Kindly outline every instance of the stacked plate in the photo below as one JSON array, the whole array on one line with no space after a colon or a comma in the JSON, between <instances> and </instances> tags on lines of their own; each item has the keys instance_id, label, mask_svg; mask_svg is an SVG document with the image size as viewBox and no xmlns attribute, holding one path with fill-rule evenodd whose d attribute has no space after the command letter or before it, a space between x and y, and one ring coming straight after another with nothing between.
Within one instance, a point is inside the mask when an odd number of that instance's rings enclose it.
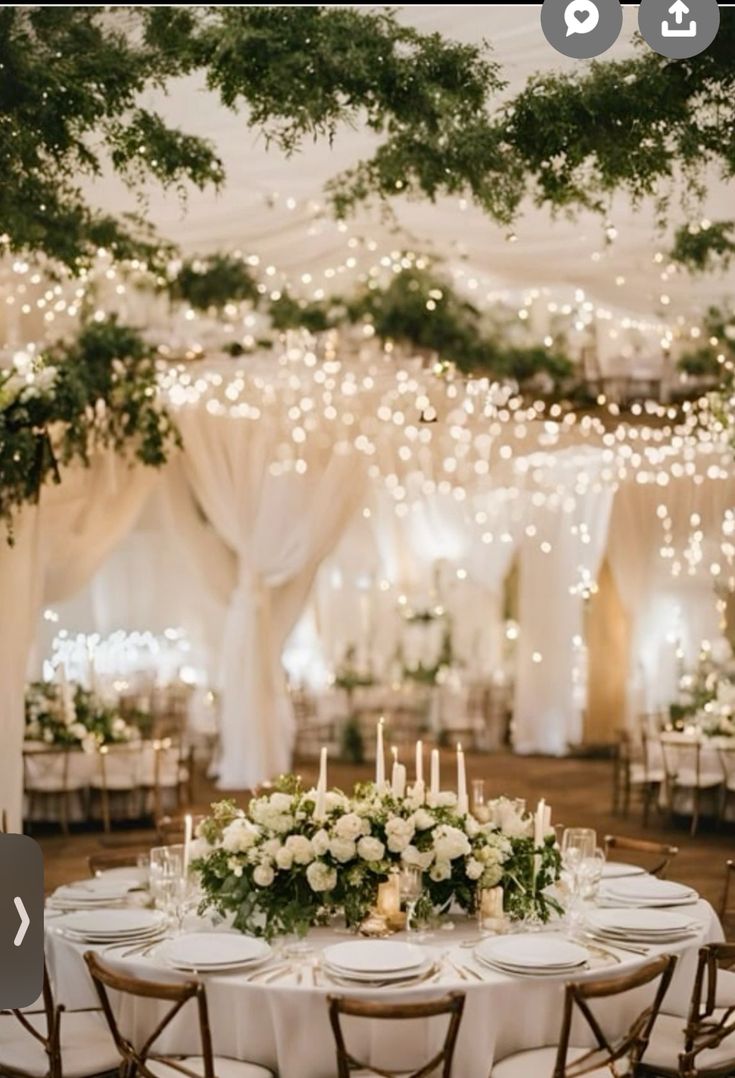
<instances>
[{"instance_id":1,"label":"stacked plate","mask_svg":"<svg viewBox=\"0 0 735 1078\"><path fill-rule=\"evenodd\" d=\"M481 942L474 950L474 956L480 963L497 971L518 976L540 977L569 976L582 969L589 958L587 949L568 940L558 933L522 933L520 934L489 938Z\"/></svg>"},{"instance_id":2,"label":"stacked plate","mask_svg":"<svg viewBox=\"0 0 735 1078\"><path fill-rule=\"evenodd\" d=\"M602 873L602 880L614 879L640 875L646 875L645 871L642 867L622 862L612 861L606 861L603 866Z\"/></svg>"},{"instance_id":3,"label":"stacked plate","mask_svg":"<svg viewBox=\"0 0 735 1078\"><path fill-rule=\"evenodd\" d=\"M155 937L161 933L165 924L165 916L158 911L136 908L96 908L91 910L79 910L61 915L52 922L54 929L75 942L101 944L144 942Z\"/></svg>"},{"instance_id":4,"label":"stacked plate","mask_svg":"<svg viewBox=\"0 0 735 1078\"><path fill-rule=\"evenodd\" d=\"M651 944L663 944L680 941L688 937L701 926L684 913L655 909L598 909L588 916L588 928L598 937L613 943L617 940L621 942L627 941Z\"/></svg>"},{"instance_id":5,"label":"stacked plate","mask_svg":"<svg viewBox=\"0 0 735 1078\"><path fill-rule=\"evenodd\" d=\"M397 984L415 981L428 974L432 967L432 956L424 949L412 944L394 940L365 940L344 942L326 947L321 958L326 972L341 980L364 984Z\"/></svg>"},{"instance_id":6,"label":"stacked plate","mask_svg":"<svg viewBox=\"0 0 735 1078\"><path fill-rule=\"evenodd\" d=\"M604 881L599 893L600 904L627 907L636 907L641 908L652 907L689 905L695 903L698 898L697 892L689 887L645 874Z\"/></svg>"},{"instance_id":7,"label":"stacked plate","mask_svg":"<svg viewBox=\"0 0 735 1078\"><path fill-rule=\"evenodd\" d=\"M47 900L48 909L60 911L79 910L105 908L125 902L130 891L140 885L133 879L120 877L115 879L94 878L69 885L59 887Z\"/></svg>"},{"instance_id":8,"label":"stacked plate","mask_svg":"<svg viewBox=\"0 0 735 1078\"><path fill-rule=\"evenodd\" d=\"M161 959L168 965L181 971L208 973L237 971L259 966L271 958L271 948L265 941L237 933L213 932L200 932L187 934L165 942L156 950L156 958Z\"/></svg>"}]
</instances>

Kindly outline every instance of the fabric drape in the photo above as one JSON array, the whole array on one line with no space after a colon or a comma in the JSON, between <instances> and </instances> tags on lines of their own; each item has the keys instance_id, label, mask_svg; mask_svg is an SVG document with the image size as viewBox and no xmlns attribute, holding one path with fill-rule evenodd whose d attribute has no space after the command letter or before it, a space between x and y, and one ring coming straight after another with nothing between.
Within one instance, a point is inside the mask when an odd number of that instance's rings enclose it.
<instances>
[{"instance_id":1,"label":"fabric drape","mask_svg":"<svg viewBox=\"0 0 735 1078\"><path fill-rule=\"evenodd\" d=\"M201 409L186 409L179 416L186 449L182 467L192 495L233 559L236 571L225 618L220 681L222 695L220 787L249 788L289 768L293 735L291 710L280 660L284 643L302 611L319 564L339 538L364 492L364 474L353 454L331 447L313 449L303 473L273 469L279 432L275 424L213 414ZM197 542L200 559L205 548L200 530Z\"/></svg>"}]
</instances>

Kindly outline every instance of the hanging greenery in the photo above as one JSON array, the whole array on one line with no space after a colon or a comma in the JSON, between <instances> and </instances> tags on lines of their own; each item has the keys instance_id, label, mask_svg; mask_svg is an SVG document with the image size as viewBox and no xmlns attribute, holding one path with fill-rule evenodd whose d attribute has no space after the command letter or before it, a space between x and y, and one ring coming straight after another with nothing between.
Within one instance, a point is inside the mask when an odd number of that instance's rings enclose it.
<instances>
[{"instance_id":1,"label":"hanging greenery","mask_svg":"<svg viewBox=\"0 0 735 1078\"><path fill-rule=\"evenodd\" d=\"M342 302L337 298L327 301L309 301L293 297L288 291L283 290L277 299L268 302L267 307L273 329L280 331L302 328L313 334L325 331L344 321L344 310Z\"/></svg>"},{"instance_id":2,"label":"hanging greenery","mask_svg":"<svg viewBox=\"0 0 735 1078\"><path fill-rule=\"evenodd\" d=\"M185 302L196 310L205 311L211 309L221 310L226 304L243 301L257 302L259 293L256 280L250 268L242 259L234 255L218 252L206 258L194 258L185 260L174 275L166 279L164 287L174 301Z\"/></svg>"},{"instance_id":3,"label":"hanging greenery","mask_svg":"<svg viewBox=\"0 0 735 1078\"><path fill-rule=\"evenodd\" d=\"M729 220L713 224L709 222L683 226L676 231L674 244L671 253L672 260L684 266L692 272L697 273L708 271L725 270L729 267L735 254L735 221Z\"/></svg>"},{"instance_id":4,"label":"hanging greenery","mask_svg":"<svg viewBox=\"0 0 735 1078\"><path fill-rule=\"evenodd\" d=\"M682 354L677 363L678 370L691 377L704 378L717 381L722 384L723 391L732 385L733 367L735 360L735 315L713 305L708 310L702 324L702 334L705 338L706 342Z\"/></svg>"},{"instance_id":5,"label":"hanging greenery","mask_svg":"<svg viewBox=\"0 0 735 1078\"><path fill-rule=\"evenodd\" d=\"M458 295L452 286L432 268L411 267L399 271L384 288L373 281L347 304L348 315L353 322L368 320L383 341L391 340L433 353L443 361L451 361L463 372L516 380L523 386L544 374L557 389L574 374L574 366L569 359L539 346L509 346L500 342L488 329L479 310Z\"/></svg>"},{"instance_id":6,"label":"hanging greenery","mask_svg":"<svg viewBox=\"0 0 735 1078\"><path fill-rule=\"evenodd\" d=\"M75 341L53 345L32 365L0 371L0 515L12 540L12 515L23 504L37 501L44 483L60 481L61 465L77 460L87 464L95 447L108 447L129 455L146 465L160 467L180 438L169 412L159 403L154 351L133 328L120 324L113 318L87 323Z\"/></svg>"}]
</instances>

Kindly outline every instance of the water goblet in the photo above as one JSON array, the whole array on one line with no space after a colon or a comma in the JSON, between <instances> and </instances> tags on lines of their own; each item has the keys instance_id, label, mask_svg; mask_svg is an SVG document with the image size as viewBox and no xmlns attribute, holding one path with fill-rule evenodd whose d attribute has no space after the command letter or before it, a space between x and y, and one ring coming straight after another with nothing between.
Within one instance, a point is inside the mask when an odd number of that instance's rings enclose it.
<instances>
[{"instance_id":1,"label":"water goblet","mask_svg":"<svg viewBox=\"0 0 735 1078\"><path fill-rule=\"evenodd\" d=\"M406 908L406 930L409 934L414 931L413 921L417 904L423 892L423 874L421 868L416 865L402 865L398 873L400 897Z\"/></svg>"}]
</instances>

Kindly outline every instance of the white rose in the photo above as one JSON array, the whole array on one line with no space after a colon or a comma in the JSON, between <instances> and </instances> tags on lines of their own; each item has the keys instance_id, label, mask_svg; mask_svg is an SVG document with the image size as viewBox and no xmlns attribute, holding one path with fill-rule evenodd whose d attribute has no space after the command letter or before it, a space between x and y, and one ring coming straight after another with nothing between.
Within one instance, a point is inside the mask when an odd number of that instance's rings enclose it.
<instances>
[{"instance_id":1,"label":"white rose","mask_svg":"<svg viewBox=\"0 0 735 1078\"><path fill-rule=\"evenodd\" d=\"M378 838L367 836L363 836L359 841L357 845L357 851L360 857L369 862L374 862L382 860L385 852L384 844Z\"/></svg>"},{"instance_id":2,"label":"white rose","mask_svg":"<svg viewBox=\"0 0 735 1078\"><path fill-rule=\"evenodd\" d=\"M319 857L323 856L328 851L330 843L330 838L328 832L323 828L315 833L311 840L314 854Z\"/></svg>"},{"instance_id":3,"label":"white rose","mask_svg":"<svg viewBox=\"0 0 735 1078\"><path fill-rule=\"evenodd\" d=\"M193 860L207 856L211 852L212 847L206 838L200 836L192 840L190 844L189 853L190 859Z\"/></svg>"},{"instance_id":4,"label":"white rose","mask_svg":"<svg viewBox=\"0 0 735 1078\"><path fill-rule=\"evenodd\" d=\"M334 831L337 837L344 839L355 840L362 832L363 820L355 813L351 812L344 815L337 820L334 826Z\"/></svg>"},{"instance_id":5,"label":"white rose","mask_svg":"<svg viewBox=\"0 0 735 1078\"><path fill-rule=\"evenodd\" d=\"M272 884L275 876L274 870L270 864L262 863L257 866L253 873L253 879L256 884L261 887L267 887Z\"/></svg>"},{"instance_id":6,"label":"white rose","mask_svg":"<svg viewBox=\"0 0 735 1078\"><path fill-rule=\"evenodd\" d=\"M272 838L263 843L262 851L270 857L275 857L282 845L281 840L277 838Z\"/></svg>"},{"instance_id":7,"label":"white rose","mask_svg":"<svg viewBox=\"0 0 735 1078\"><path fill-rule=\"evenodd\" d=\"M73 722L69 728L72 735L78 739L81 740L87 735L87 728L80 722Z\"/></svg>"},{"instance_id":8,"label":"white rose","mask_svg":"<svg viewBox=\"0 0 735 1078\"><path fill-rule=\"evenodd\" d=\"M356 843L351 839L335 837L331 840L329 851L334 859L342 863L348 862L354 858L356 853Z\"/></svg>"},{"instance_id":9,"label":"white rose","mask_svg":"<svg viewBox=\"0 0 735 1078\"><path fill-rule=\"evenodd\" d=\"M430 871L430 878L435 882L440 882L449 879L452 873L451 864L447 861L441 861L437 860L431 868Z\"/></svg>"},{"instance_id":10,"label":"white rose","mask_svg":"<svg viewBox=\"0 0 735 1078\"><path fill-rule=\"evenodd\" d=\"M457 797L455 793L451 791L441 791L432 797L432 802L435 807L454 807L457 803Z\"/></svg>"},{"instance_id":11,"label":"white rose","mask_svg":"<svg viewBox=\"0 0 735 1078\"><path fill-rule=\"evenodd\" d=\"M466 869L465 869L467 877L471 880L478 880L484 871L484 867L482 863L474 858L469 858L466 864Z\"/></svg>"},{"instance_id":12,"label":"white rose","mask_svg":"<svg viewBox=\"0 0 735 1078\"><path fill-rule=\"evenodd\" d=\"M393 817L387 821L385 829L388 841L387 844L390 851L396 853L400 853L407 847L414 835L415 829L413 822L409 819L403 819L399 817Z\"/></svg>"},{"instance_id":13,"label":"white rose","mask_svg":"<svg viewBox=\"0 0 735 1078\"><path fill-rule=\"evenodd\" d=\"M436 859L438 861L450 861L461 856L467 856L471 851L471 846L467 837L463 831L449 825L443 825L436 828L433 834L433 841Z\"/></svg>"},{"instance_id":14,"label":"white rose","mask_svg":"<svg viewBox=\"0 0 735 1078\"><path fill-rule=\"evenodd\" d=\"M295 835L291 835L286 840L285 846L291 851L294 860L297 864L306 865L313 861L314 857L314 850L310 841L305 836Z\"/></svg>"},{"instance_id":15,"label":"white rose","mask_svg":"<svg viewBox=\"0 0 735 1078\"><path fill-rule=\"evenodd\" d=\"M307 880L312 890L316 892L324 892L333 890L337 882L337 873L335 869L320 861L313 861L308 867L306 871Z\"/></svg>"},{"instance_id":16,"label":"white rose","mask_svg":"<svg viewBox=\"0 0 735 1078\"><path fill-rule=\"evenodd\" d=\"M279 869L286 870L290 870L293 864L293 854L291 850L284 846L279 849L275 856L276 863Z\"/></svg>"},{"instance_id":17,"label":"white rose","mask_svg":"<svg viewBox=\"0 0 735 1078\"><path fill-rule=\"evenodd\" d=\"M292 807L293 802L293 798L288 794L280 792L276 792L270 796L270 807L277 813L289 813Z\"/></svg>"},{"instance_id":18,"label":"white rose","mask_svg":"<svg viewBox=\"0 0 735 1078\"><path fill-rule=\"evenodd\" d=\"M494 823L507 836L512 838L529 836L531 828L531 820L520 813L511 801L501 798L492 805L492 815Z\"/></svg>"},{"instance_id":19,"label":"white rose","mask_svg":"<svg viewBox=\"0 0 735 1078\"><path fill-rule=\"evenodd\" d=\"M434 858L434 853L431 849L423 852L413 845L408 845L400 857L404 863L418 866L424 871L428 869Z\"/></svg>"},{"instance_id":20,"label":"white rose","mask_svg":"<svg viewBox=\"0 0 735 1078\"><path fill-rule=\"evenodd\" d=\"M332 791L327 791L325 799L325 806L328 813L336 811L339 809L345 810L349 808L350 804L349 800L342 794Z\"/></svg>"},{"instance_id":21,"label":"white rose","mask_svg":"<svg viewBox=\"0 0 735 1078\"><path fill-rule=\"evenodd\" d=\"M222 838L222 845L225 850L234 853L247 851L258 841L259 831L245 818L239 817L229 823L224 830Z\"/></svg>"},{"instance_id":22,"label":"white rose","mask_svg":"<svg viewBox=\"0 0 735 1078\"><path fill-rule=\"evenodd\" d=\"M243 867L237 859L233 857L228 859L227 865L228 867L235 877L240 878L243 874Z\"/></svg>"},{"instance_id":23,"label":"white rose","mask_svg":"<svg viewBox=\"0 0 735 1078\"><path fill-rule=\"evenodd\" d=\"M464 822L464 829L466 833L470 838L474 838L480 831L480 824L472 815L466 815Z\"/></svg>"},{"instance_id":24,"label":"white rose","mask_svg":"<svg viewBox=\"0 0 735 1078\"><path fill-rule=\"evenodd\" d=\"M434 818L430 812L423 808L419 808L413 815L413 820L416 830L422 831L431 828L434 824Z\"/></svg>"}]
</instances>

